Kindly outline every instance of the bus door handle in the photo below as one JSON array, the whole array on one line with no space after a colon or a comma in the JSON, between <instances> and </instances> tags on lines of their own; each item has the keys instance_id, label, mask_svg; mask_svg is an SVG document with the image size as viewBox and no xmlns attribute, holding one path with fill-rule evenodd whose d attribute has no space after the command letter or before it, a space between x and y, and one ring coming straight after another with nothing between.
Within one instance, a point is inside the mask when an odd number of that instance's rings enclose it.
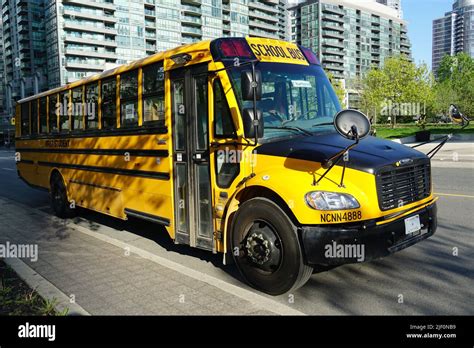
<instances>
[{"instance_id":1,"label":"bus door handle","mask_svg":"<svg viewBox=\"0 0 474 348\"><path fill-rule=\"evenodd\" d=\"M194 162L197 163L202 163L207 161L206 155L202 153L194 153L192 157Z\"/></svg>"}]
</instances>

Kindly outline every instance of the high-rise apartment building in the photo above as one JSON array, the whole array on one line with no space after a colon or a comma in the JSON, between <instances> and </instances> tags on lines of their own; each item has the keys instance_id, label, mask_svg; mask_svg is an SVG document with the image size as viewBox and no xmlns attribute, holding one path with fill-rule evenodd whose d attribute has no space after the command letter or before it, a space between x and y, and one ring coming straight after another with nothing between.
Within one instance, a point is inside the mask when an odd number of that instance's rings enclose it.
<instances>
[{"instance_id":1,"label":"high-rise apartment building","mask_svg":"<svg viewBox=\"0 0 474 348\"><path fill-rule=\"evenodd\" d=\"M49 87L53 87L74 81L83 77L148 55L184 44L227 36L258 36L286 39L286 1L280 0L145 0L46 0L46 26Z\"/></svg>"},{"instance_id":2,"label":"high-rise apartment building","mask_svg":"<svg viewBox=\"0 0 474 348\"><path fill-rule=\"evenodd\" d=\"M2 17L3 35L6 98L5 102L7 111L11 113L13 101L18 100L26 96L34 94L46 89L47 85L46 57L44 23L44 0L2 0Z\"/></svg>"},{"instance_id":3,"label":"high-rise apartment building","mask_svg":"<svg viewBox=\"0 0 474 348\"><path fill-rule=\"evenodd\" d=\"M0 16L0 128L2 123L3 123L1 118L5 116L6 112L5 107L5 81L6 81L4 73L5 65L4 57L3 38L2 22L2 18Z\"/></svg>"},{"instance_id":4,"label":"high-rise apartment building","mask_svg":"<svg viewBox=\"0 0 474 348\"><path fill-rule=\"evenodd\" d=\"M356 81L365 76L366 72L373 66L382 66L386 57L404 55L411 58L411 46L407 33L407 27L406 22L400 19L396 10L373 1L341 0L310 0L290 8L291 34L292 41L314 50L318 55L326 71L331 73L335 78L343 80L349 91L349 105L354 106L358 99L358 92L355 88Z\"/></svg>"},{"instance_id":5,"label":"high-rise apartment building","mask_svg":"<svg viewBox=\"0 0 474 348\"><path fill-rule=\"evenodd\" d=\"M432 59L432 68L435 73L438 70L440 62L445 55L454 55L460 52L465 52L474 58L474 0L458 0L453 3L452 11L445 13L444 16L433 21L433 36Z\"/></svg>"},{"instance_id":6,"label":"high-rise apartment building","mask_svg":"<svg viewBox=\"0 0 474 348\"><path fill-rule=\"evenodd\" d=\"M375 0L379 3L383 4L392 8L396 10L398 14L398 17L401 18L403 17L403 14L401 0Z\"/></svg>"}]
</instances>

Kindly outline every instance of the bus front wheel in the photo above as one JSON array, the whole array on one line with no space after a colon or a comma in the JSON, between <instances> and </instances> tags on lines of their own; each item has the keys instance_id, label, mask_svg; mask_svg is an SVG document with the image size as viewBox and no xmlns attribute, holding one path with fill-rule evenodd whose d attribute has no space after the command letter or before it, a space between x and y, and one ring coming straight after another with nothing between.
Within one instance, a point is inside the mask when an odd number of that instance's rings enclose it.
<instances>
[{"instance_id":1,"label":"bus front wheel","mask_svg":"<svg viewBox=\"0 0 474 348\"><path fill-rule=\"evenodd\" d=\"M75 209L71 208L71 204L68 200L66 187L63 179L61 175L57 173L52 175L51 182L50 195L52 208L54 211L55 215L61 218L69 218L75 216Z\"/></svg>"},{"instance_id":2,"label":"bus front wheel","mask_svg":"<svg viewBox=\"0 0 474 348\"><path fill-rule=\"evenodd\" d=\"M308 281L314 269L304 264L303 257L295 226L280 207L268 199L264 198L253 198L243 203L238 210L232 221L231 247L235 262L241 274L250 285L259 290L272 295L280 295L303 286Z\"/></svg>"}]
</instances>

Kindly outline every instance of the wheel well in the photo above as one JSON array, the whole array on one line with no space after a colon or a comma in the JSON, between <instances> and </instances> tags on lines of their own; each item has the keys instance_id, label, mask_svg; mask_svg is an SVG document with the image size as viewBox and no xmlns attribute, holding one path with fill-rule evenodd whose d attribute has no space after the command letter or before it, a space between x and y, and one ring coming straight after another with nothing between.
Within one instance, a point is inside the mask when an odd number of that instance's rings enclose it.
<instances>
[{"instance_id":1,"label":"wheel well","mask_svg":"<svg viewBox=\"0 0 474 348\"><path fill-rule=\"evenodd\" d=\"M50 181L49 179L50 185L50 190L51 188L53 179L57 176L58 176L62 179L63 179L61 174L58 169L53 169L51 172L50 177Z\"/></svg>"},{"instance_id":2,"label":"wheel well","mask_svg":"<svg viewBox=\"0 0 474 348\"><path fill-rule=\"evenodd\" d=\"M258 197L266 198L270 200L279 206L287 215L290 219L296 226L300 225L293 212L288 205L277 193L272 190L262 186L252 186L245 189L238 194L237 198L239 202L239 205L250 199Z\"/></svg>"}]
</instances>

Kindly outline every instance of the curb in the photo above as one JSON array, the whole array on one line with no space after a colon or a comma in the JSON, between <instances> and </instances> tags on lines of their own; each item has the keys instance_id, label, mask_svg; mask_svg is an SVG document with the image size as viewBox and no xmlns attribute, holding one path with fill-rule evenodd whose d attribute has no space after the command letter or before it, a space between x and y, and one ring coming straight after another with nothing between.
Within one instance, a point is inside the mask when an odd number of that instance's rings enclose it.
<instances>
[{"instance_id":1,"label":"curb","mask_svg":"<svg viewBox=\"0 0 474 348\"><path fill-rule=\"evenodd\" d=\"M17 274L29 287L37 292L41 297L50 301L56 300L57 302L55 306L56 311L61 312L68 308L68 316L87 316L91 315L77 303L71 303L69 297L59 289L25 263L19 259L5 258L4 260L6 264L10 266Z\"/></svg>"}]
</instances>

